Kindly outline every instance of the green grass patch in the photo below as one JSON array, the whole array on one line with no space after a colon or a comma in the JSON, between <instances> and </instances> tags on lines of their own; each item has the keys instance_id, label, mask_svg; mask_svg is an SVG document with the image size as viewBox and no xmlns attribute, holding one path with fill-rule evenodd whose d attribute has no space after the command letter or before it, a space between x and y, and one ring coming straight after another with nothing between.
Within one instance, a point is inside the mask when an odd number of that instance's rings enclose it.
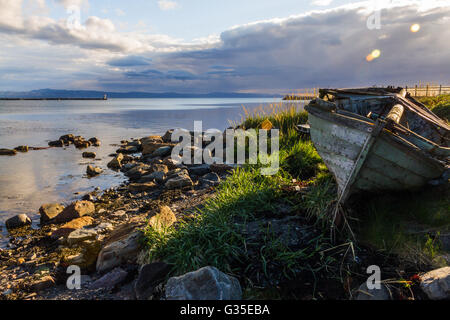
<instances>
[{"instance_id":1,"label":"green grass patch","mask_svg":"<svg viewBox=\"0 0 450 320\"><path fill-rule=\"evenodd\" d=\"M417 98L417 100L424 104L434 113L439 117L447 121L448 123L450 120L450 94L443 94L445 95L441 95L433 97L423 97Z\"/></svg>"}]
</instances>

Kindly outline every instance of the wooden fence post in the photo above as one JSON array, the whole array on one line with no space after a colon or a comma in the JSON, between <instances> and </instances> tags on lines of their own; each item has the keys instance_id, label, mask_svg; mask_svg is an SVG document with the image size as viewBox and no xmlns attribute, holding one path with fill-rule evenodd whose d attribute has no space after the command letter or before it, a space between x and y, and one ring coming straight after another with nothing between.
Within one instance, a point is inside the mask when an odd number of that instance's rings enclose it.
<instances>
[{"instance_id":1,"label":"wooden fence post","mask_svg":"<svg viewBox=\"0 0 450 320\"><path fill-rule=\"evenodd\" d=\"M426 97L428 97L429 91L429 86L427 83L426 90Z\"/></svg>"},{"instance_id":2,"label":"wooden fence post","mask_svg":"<svg viewBox=\"0 0 450 320\"><path fill-rule=\"evenodd\" d=\"M440 85L439 90L439 95L443 94L442 93L442 85Z\"/></svg>"},{"instance_id":3,"label":"wooden fence post","mask_svg":"<svg viewBox=\"0 0 450 320\"><path fill-rule=\"evenodd\" d=\"M417 89L418 87L416 83L415 88L415 97L417 97Z\"/></svg>"}]
</instances>

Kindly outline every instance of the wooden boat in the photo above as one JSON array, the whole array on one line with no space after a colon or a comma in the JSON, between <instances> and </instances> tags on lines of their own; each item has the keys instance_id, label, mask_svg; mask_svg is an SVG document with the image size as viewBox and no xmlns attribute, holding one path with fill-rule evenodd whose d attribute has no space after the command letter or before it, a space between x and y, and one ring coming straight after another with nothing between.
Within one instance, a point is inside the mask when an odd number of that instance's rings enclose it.
<instances>
[{"instance_id":1,"label":"wooden boat","mask_svg":"<svg viewBox=\"0 0 450 320\"><path fill-rule=\"evenodd\" d=\"M339 199L341 203L346 201L350 195L362 192L375 192L391 190L395 191L419 188L436 179L448 179L450 159L450 126L400 88L387 88L339 89L321 89L319 98L313 100L305 108L308 112L311 138L318 152L329 169L334 175L338 185Z\"/></svg>"}]
</instances>

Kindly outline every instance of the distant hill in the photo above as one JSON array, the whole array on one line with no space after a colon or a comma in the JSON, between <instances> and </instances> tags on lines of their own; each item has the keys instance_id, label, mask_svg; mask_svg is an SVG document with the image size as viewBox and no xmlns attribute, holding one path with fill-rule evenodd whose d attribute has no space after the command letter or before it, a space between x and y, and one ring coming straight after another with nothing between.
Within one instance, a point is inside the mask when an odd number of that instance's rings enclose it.
<instances>
[{"instance_id":1,"label":"distant hill","mask_svg":"<svg viewBox=\"0 0 450 320\"><path fill-rule=\"evenodd\" d=\"M22 92L18 92L8 91L0 92L0 98L103 98L105 93L110 98L256 98L265 97L269 98L282 97L281 95L267 94L259 94L227 92L215 92L204 94L198 94L194 93L190 94L186 93L166 92L161 93L139 92L110 92L81 90L65 90L44 89L36 90Z\"/></svg>"}]
</instances>

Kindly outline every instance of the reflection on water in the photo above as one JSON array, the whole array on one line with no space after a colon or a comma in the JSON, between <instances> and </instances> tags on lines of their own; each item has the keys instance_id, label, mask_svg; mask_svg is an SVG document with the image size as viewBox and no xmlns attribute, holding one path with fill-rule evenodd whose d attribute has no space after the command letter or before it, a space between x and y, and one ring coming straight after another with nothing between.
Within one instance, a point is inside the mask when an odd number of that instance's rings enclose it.
<instances>
[{"instance_id":1,"label":"reflection on water","mask_svg":"<svg viewBox=\"0 0 450 320\"><path fill-rule=\"evenodd\" d=\"M13 148L19 145L46 146L48 141L57 139L68 132L88 138L97 137L103 142L100 148L89 148L102 160L94 161L96 165L106 169L106 164L111 159L107 156L116 150L118 146L111 146L121 140L142 137L147 135L162 134L168 129L180 127L193 130L193 120L202 120L204 129L215 128L222 130L229 126L231 121L238 121L243 113L242 105L251 110L259 106L280 101L264 99L116 99L105 101L0 101L0 148ZM123 181L122 174L107 170L101 175L92 179L84 178L88 161L81 156L82 152L72 146L67 148L57 148L20 154L14 157L0 157L0 226L10 216L21 213L27 213L35 222L39 219L37 211L41 204L51 202L69 203L96 187L107 188Z\"/></svg>"}]
</instances>

